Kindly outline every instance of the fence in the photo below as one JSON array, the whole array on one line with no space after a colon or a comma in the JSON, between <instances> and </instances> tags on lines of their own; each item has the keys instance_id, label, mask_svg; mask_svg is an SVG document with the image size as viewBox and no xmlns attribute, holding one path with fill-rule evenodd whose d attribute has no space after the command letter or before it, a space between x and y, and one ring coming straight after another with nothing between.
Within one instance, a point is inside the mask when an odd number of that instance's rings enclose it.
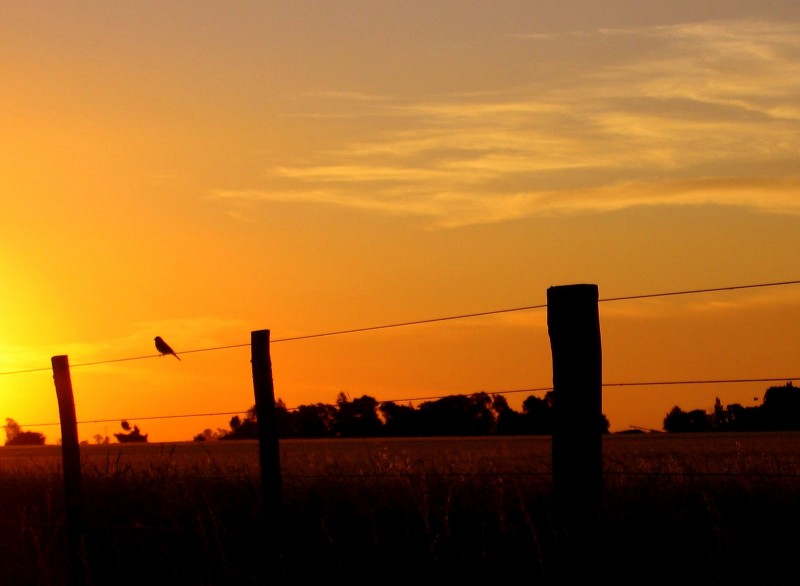
<instances>
[{"instance_id":1,"label":"fence","mask_svg":"<svg viewBox=\"0 0 800 586\"><path fill-rule=\"evenodd\" d=\"M597 285L572 285L548 289L548 327L553 355L554 405L556 415L552 449L553 485L564 534L570 537L569 551L577 558L575 566L589 571L602 488L602 463L601 356ZM275 403L268 329L251 333L251 356L256 412L259 425L259 457L261 476L264 541L268 554L265 558L268 567L275 567L280 561L280 543L282 508L282 489L280 455L275 413ZM81 561L82 486L77 425L67 356L54 356L52 362L61 421L64 482L67 507L68 545L74 584L83 583L85 570Z\"/></svg>"},{"instance_id":2,"label":"fence","mask_svg":"<svg viewBox=\"0 0 800 586\"><path fill-rule=\"evenodd\" d=\"M553 357L553 384L556 421L552 443L552 471L554 492L565 534L570 536L569 554L578 559L575 565L590 574L595 550L597 516L600 506L603 484L601 426L602 357L598 311L599 296L596 285L571 285L563 287L551 287L548 291L548 329ZM279 540L282 504L282 486L279 445L275 421L275 403L270 352L270 330L251 332L251 358L256 411L259 424L259 458L261 477L264 540L271 555L265 559L265 564L273 566L280 561ZM81 558L82 488L77 425L67 356L53 356L52 364L61 421L63 467L72 579L75 584L83 583L84 571ZM606 301L647 297L647 296L611 298ZM688 295L702 290L671 293ZM394 324L386 327L395 327L408 324Z\"/></svg>"}]
</instances>

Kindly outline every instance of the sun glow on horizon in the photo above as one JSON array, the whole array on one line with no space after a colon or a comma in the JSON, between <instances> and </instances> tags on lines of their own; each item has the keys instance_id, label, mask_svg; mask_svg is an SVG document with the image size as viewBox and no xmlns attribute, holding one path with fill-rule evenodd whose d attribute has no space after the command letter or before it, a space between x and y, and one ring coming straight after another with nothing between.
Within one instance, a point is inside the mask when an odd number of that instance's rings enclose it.
<instances>
[{"instance_id":1,"label":"sun glow on horizon","mask_svg":"<svg viewBox=\"0 0 800 586\"><path fill-rule=\"evenodd\" d=\"M603 297L797 279L800 262L800 107L800 7L714 0L698 5L624 1L611 7L577 0L567 9L544 2L472 4L446 0L421 12L403 4L377 3L367 13L358 4L319 5L311 17L303 4L280 0L268 9L244 3L224 10L204 0L189 5L147 1L122 9L115 4L41 9L21 0L10 0L1 6L4 91L0 143L0 371L45 370L0 378L0 411L24 425L57 417L50 358L67 354L72 364L99 363L72 369L79 421L246 410L253 402L248 348L210 349L248 344L251 331L265 328L281 338L541 304L550 285L596 282ZM539 387L550 383L546 312L533 310L274 345L275 393L288 404L334 402L339 391L385 399ZM799 347L797 287L786 287L601 305L605 374L612 381L792 375ZM612 428L656 427L672 404L711 406L716 392L732 403L760 390L737 385L723 388L608 390L604 398ZM151 439L189 439L203 429L227 425L226 416L141 421ZM159 359L152 344L157 334L169 341L183 361ZM116 427L106 423L81 426L82 440Z\"/></svg>"}]
</instances>

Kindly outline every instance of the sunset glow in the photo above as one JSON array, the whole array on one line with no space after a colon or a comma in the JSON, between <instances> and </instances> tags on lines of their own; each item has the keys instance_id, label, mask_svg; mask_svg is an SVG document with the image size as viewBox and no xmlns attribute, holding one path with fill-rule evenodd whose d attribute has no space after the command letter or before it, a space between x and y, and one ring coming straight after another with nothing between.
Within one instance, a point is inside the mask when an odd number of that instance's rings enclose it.
<instances>
[{"instance_id":1,"label":"sunset glow","mask_svg":"<svg viewBox=\"0 0 800 586\"><path fill-rule=\"evenodd\" d=\"M299 340L287 338L543 305L550 286L594 282L601 299L800 280L800 6L793 2L590 2L356 2L77 2L57 4L11 0L0 5L3 94L0 98L0 263L0 422L8 418L57 442L59 417L49 359L69 355L81 440L117 432L122 418L136 423L154 441L186 441L206 428L226 428L231 414L254 404L249 346L251 330L270 329L275 393L291 408L306 403L334 403L338 393L402 401L476 392L504 392L517 410L529 390L553 384L545 307ZM600 311L605 383L725 380L800 376L800 285L789 285L601 302ZM714 402L751 404L773 383L743 383L606 387L602 406L614 432L636 426L659 429L671 407L710 409ZM152 341L160 334L182 358L159 357Z\"/></svg>"}]
</instances>

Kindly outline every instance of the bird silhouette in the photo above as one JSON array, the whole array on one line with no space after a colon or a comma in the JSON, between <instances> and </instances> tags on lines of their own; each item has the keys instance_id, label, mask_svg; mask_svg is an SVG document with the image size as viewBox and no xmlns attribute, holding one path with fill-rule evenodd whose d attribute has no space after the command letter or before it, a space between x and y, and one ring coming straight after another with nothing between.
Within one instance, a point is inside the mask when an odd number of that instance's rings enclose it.
<instances>
[{"instance_id":1,"label":"bird silhouette","mask_svg":"<svg viewBox=\"0 0 800 586\"><path fill-rule=\"evenodd\" d=\"M174 351L159 335L154 338L155 342L155 346L161 355L173 355L176 359L181 360Z\"/></svg>"}]
</instances>

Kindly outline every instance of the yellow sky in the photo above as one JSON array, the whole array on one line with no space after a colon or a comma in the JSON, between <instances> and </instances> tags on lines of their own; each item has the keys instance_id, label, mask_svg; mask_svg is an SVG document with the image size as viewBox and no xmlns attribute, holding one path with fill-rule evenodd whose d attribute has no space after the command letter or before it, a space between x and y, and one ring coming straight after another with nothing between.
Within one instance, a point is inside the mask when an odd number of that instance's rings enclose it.
<instances>
[{"instance_id":1,"label":"yellow sky","mask_svg":"<svg viewBox=\"0 0 800 586\"><path fill-rule=\"evenodd\" d=\"M57 441L58 426L32 427L59 420L49 358L66 353L72 364L149 357L72 369L78 421L112 421L80 425L80 439L119 431L117 421L127 417L157 442L188 439L205 428L227 427L228 416L144 419L246 410L254 402L248 347L182 354L182 361L154 356L153 337L161 334L178 352L248 344L252 330L269 329L274 339L543 304L548 286L595 282L602 298L800 279L800 9L795 2L513 2L88 2L51 3L10 0L0 4L0 264L0 414ZM552 383L545 309L272 344L276 395L290 405L333 401L339 392L388 400L546 387ZM800 285L604 303L600 306L605 383L800 376ZM636 426L658 428L671 407L711 409L714 400L750 405L770 384L606 387L603 407L614 431ZM517 408L526 393L511 393L508 400Z\"/></svg>"}]
</instances>

